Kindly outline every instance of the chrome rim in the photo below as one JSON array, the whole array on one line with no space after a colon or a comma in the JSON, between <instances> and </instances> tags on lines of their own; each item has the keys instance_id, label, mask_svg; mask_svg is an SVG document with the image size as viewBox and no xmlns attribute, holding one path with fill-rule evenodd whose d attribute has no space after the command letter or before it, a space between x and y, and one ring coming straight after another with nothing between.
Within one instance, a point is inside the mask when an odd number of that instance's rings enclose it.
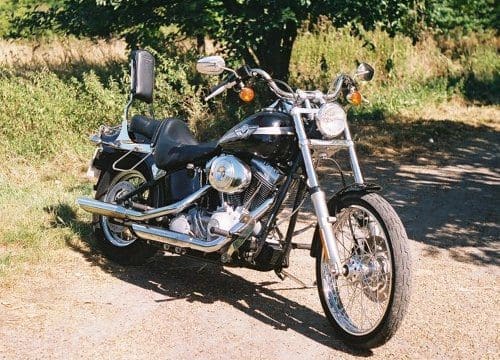
<instances>
[{"instance_id":1,"label":"chrome rim","mask_svg":"<svg viewBox=\"0 0 500 360\"><path fill-rule=\"evenodd\" d=\"M393 273L390 248L383 227L374 215L364 207L356 205L352 205L337 214L337 221L334 226L334 232L338 242L339 253L346 275L334 276L327 261L322 256L321 263L321 278L324 295L329 311L339 326L350 334L358 336L367 334L374 330L383 319L389 305L392 288L392 281Z\"/></svg>"},{"instance_id":2,"label":"chrome rim","mask_svg":"<svg viewBox=\"0 0 500 360\"><path fill-rule=\"evenodd\" d=\"M136 189L146 181L143 175L139 172L134 171L124 174L123 176L116 178L114 182L110 185L109 189L104 198L104 202L115 203L116 199ZM106 239L115 246L120 247L125 247L130 245L138 239L130 230L128 227L111 222L107 216L101 216L101 226ZM149 192L147 191L141 196L135 197L131 200L142 203L146 203L146 201L149 196Z\"/></svg>"}]
</instances>

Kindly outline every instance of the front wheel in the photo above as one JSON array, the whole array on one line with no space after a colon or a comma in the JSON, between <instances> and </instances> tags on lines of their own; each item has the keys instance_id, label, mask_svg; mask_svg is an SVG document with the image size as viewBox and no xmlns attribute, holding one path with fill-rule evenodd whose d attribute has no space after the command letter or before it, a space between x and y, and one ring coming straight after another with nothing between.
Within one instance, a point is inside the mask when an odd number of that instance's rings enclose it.
<instances>
[{"instance_id":1,"label":"front wheel","mask_svg":"<svg viewBox=\"0 0 500 360\"><path fill-rule=\"evenodd\" d=\"M408 306L410 291L410 258L407 235L400 219L388 202L378 194L353 194L344 195L329 204L330 215L338 217L333 226L344 274L335 276L326 260L323 252L316 257L316 276L321 303L327 317L339 337L353 346L366 349L379 346L387 342L393 335L401 323Z\"/></svg>"}]
</instances>

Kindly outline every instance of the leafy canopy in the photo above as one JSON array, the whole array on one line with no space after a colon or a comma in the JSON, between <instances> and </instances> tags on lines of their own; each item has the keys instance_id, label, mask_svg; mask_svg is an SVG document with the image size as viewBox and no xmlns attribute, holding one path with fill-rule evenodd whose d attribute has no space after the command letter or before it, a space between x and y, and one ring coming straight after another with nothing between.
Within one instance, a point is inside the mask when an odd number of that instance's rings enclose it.
<instances>
[{"instance_id":1,"label":"leafy canopy","mask_svg":"<svg viewBox=\"0 0 500 360\"><path fill-rule=\"evenodd\" d=\"M216 41L220 49L243 60L250 65L256 64L274 73L276 77L286 78L292 49L299 28L305 19L314 24L320 16L327 16L335 26L353 25L353 31L359 26L369 29L379 26L390 34L403 33L417 38L420 31L429 23L444 27L472 24L476 26L488 26L497 23L497 12L489 11L493 6L494 0L375 0L195 0L191 1L167 0L60 0L47 11L36 11L17 22L18 30L25 35L48 28L63 32L84 36L123 36L132 48L148 46L161 50L168 38L165 28L172 24L182 34L197 38L201 45L205 35Z\"/></svg>"}]
</instances>

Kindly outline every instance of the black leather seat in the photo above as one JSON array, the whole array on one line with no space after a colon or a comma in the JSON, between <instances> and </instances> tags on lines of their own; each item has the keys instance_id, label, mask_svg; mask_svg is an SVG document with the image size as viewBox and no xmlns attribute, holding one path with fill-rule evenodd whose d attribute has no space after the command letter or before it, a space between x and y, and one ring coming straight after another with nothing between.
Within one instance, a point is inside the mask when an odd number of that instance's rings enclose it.
<instances>
[{"instance_id":1,"label":"black leather seat","mask_svg":"<svg viewBox=\"0 0 500 360\"><path fill-rule=\"evenodd\" d=\"M195 140L186 123L179 119L171 118L163 121L156 132L153 139L154 150L153 154L155 163L159 169L170 170L174 170L183 167L189 163L199 164L205 161L212 156L216 154L217 150L217 142L199 143Z\"/></svg>"},{"instance_id":2,"label":"black leather seat","mask_svg":"<svg viewBox=\"0 0 500 360\"><path fill-rule=\"evenodd\" d=\"M137 133L142 135L151 140L162 122L140 115L134 115L131 120L129 128L129 131L133 133Z\"/></svg>"}]
</instances>

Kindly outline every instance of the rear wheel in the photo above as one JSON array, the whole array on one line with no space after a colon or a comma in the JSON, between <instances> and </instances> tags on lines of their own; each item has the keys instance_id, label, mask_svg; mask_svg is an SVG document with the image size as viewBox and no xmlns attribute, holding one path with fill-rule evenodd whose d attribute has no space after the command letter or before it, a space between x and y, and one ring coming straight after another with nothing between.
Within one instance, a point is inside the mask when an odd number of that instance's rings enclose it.
<instances>
[{"instance_id":1,"label":"rear wheel","mask_svg":"<svg viewBox=\"0 0 500 360\"><path fill-rule=\"evenodd\" d=\"M103 216L94 216L94 233L100 247L106 256L110 259L122 265L140 265L144 263L156 253L157 249L144 241L136 237L128 227L113 219ZM117 199L133 191L143 184L147 181L146 175L142 171L133 170L118 173L110 172L105 173L99 186L96 193L100 200L111 203L115 203ZM154 191L147 190L141 194L134 196L131 200L136 203L144 205L153 205L156 203L157 195Z\"/></svg>"},{"instance_id":2,"label":"rear wheel","mask_svg":"<svg viewBox=\"0 0 500 360\"><path fill-rule=\"evenodd\" d=\"M353 346L361 348L372 348L382 345L391 338L399 326L407 309L410 291L410 259L407 235L399 217L387 201L377 194L347 194L337 202L330 205L330 213L338 218L333 228L338 244L339 254L345 271L344 275L334 276L324 254L316 257L316 272L319 294L325 314L338 335Z\"/></svg>"}]
</instances>

